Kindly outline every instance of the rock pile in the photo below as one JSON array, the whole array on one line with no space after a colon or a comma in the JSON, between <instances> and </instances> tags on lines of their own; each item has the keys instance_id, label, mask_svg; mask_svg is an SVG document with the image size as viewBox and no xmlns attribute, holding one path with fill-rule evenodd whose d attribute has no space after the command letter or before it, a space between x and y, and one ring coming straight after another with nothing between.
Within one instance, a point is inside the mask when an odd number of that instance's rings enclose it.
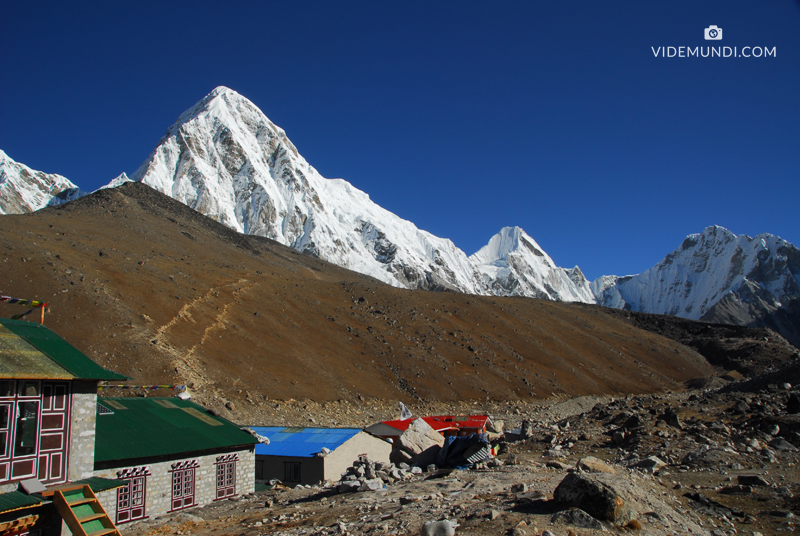
<instances>
[{"instance_id":1,"label":"rock pile","mask_svg":"<svg viewBox=\"0 0 800 536\"><path fill-rule=\"evenodd\" d=\"M336 485L336 489L341 493L360 491L376 491L400 481L408 479L415 475L422 475L422 470L418 467L412 467L403 462L399 464L378 462L373 461L368 458L363 458L353 462L352 466L344 473L341 479Z\"/></svg>"}]
</instances>

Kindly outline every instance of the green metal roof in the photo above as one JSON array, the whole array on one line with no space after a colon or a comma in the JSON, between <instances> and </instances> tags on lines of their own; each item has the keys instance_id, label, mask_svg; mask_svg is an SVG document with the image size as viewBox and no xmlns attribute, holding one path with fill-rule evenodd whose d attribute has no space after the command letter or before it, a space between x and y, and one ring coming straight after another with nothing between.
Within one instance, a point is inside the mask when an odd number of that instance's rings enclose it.
<instances>
[{"instance_id":1,"label":"green metal roof","mask_svg":"<svg viewBox=\"0 0 800 536\"><path fill-rule=\"evenodd\" d=\"M0 514L17 510L38 506L43 504L43 499L17 491L12 492L0 494Z\"/></svg>"},{"instance_id":2,"label":"green metal roof","mask_svg":"<svg viewBox=\"0 0 800 536\"><path fill-rule=\"evenodd\" d=\"M91 477L84 479L75 481L69 483L74 485L83 484L89 485L93 492L100 492L118 488L127 485L129 481L122 479L111 479L99 477Z\"/></svg>"},{"instance_id":3,"label":"green metal roof","mask_svg":"<svg viewBox=\"0 0 800 536\"><path fill-rule=\"evenodd\" d=\"M194 403L176 398L140 398L134 397L112 398L99 398L97 402L113 412L109 414L104 412L97 415L95 451L95 464L104 467L126 466L126 460L160 457L189 456L207 451L230 449L236 447L249 447L257 443L254 437L226 419L210 415L202 408Z\"/></svg>"},{"instance_id":4,"label":"green metal roof","mask_svg":"<svg viewBox=\"0 0 800 536\"><path fill-rule=\"evenodd\" d=\"M53 332L40 324L19 320L0 319L0 378L110 380L126 380L126 376L104 369Z\"/></svg>"}]
</instances>

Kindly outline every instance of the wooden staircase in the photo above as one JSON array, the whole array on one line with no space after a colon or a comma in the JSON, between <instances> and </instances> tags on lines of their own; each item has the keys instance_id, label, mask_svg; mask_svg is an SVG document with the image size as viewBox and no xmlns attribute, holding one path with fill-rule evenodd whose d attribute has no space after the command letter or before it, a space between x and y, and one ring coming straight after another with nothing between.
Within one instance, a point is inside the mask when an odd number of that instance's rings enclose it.
<instances>
[{"instance_id":1,"label":"wooden staircase","mask_svg":"<svg viewBox=\"0 0 800 536\"><path fill-rule=\"evenodd\" d=\"M53 501L58 511L70 529L74 536L121 536L118 530L89 486L85 485L77 488L56 490L53 494Z\"/></svg>"}]
</instances>

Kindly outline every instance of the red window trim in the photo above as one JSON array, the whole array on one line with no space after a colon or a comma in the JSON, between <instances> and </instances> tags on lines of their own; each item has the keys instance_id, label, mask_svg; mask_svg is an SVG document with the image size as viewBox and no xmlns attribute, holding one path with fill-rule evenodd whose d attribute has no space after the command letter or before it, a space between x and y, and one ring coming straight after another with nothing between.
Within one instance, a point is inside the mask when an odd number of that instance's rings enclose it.
<instances>
[{"instance_id":1,"label":"red window trim","mask_svg":"<svg viewBox=\"0 0 800 536\"><path fill-rule=\"evenodd\" d=\"M148 519L147 510L147 477L151 474L148 467L142 467L123 470L117 472L118 478L129 479L128 484L117 489L116 515L116 524L123 524ZM134 479L142 478L142 515L137 517L129 517L124 520L120 520L120 512L129 512L138 507L132 506L132 496L133 491L132 487ZM121 495L127 490L128 496L128 508L120 508Z\"/></svg>"},{"instance_id":2,"label":"red window trim","mask_svg":"<svg viewBox=\"0 0 800 536\"><path fill-rule=\"evenodd\" d=\"M171 476L170 481L171 493L170 506L170 512L177 511L197 506L197 469L200 465L197 459L173 463L170 472ZM175 496L175 475L180 472L182 481L182 492L185 485L185 473L191 472L192 491L191 496L187 495L183 495L177 498ZM175 506L176 500L184 500L188 497L192 498L190 504L183 504L176 508Z\"/></svg>"},{"instance_id":3,"label":"red window trim","mask_svg":"<svg viewBox=\"0 0 800 536\"><path fill-rule=\"evenodd\" d=\"M214 475L215 481L215 501L226 499L237 495L237 463L239 460L238 454L222 456L216 458ZM232 477L233 483L229 486L226 485L220 486L219 477L219 471L221 467L227 467L232 465ZM232 488L230 492L223 492L224 494L220 496L220 490L224 490L227 488Z\"/></svg>"}]
</instances>

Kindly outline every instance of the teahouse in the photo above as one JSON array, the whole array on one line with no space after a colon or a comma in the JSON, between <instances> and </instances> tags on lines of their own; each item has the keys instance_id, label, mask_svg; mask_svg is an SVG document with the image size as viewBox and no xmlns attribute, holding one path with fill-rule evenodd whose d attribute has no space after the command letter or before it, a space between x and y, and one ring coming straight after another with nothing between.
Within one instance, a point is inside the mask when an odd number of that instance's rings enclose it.
<instances>
[{"instance_id":1,"label":"teahouse","mask_svg":"<svg viewBox=\"0 0 800 536\"><path fill-rule=\"evenodd\" d=\"M255 432L269 439L269 444L260 444L256 446L256 479L261 481L278 480L287 485L312 485L329 480L338 480L345 470L361 457L367 457L374 461L389 462L391 444L380 438L356 428L251 427Z\"/></svg>"},{"instance_id":2,"label":"teahouse","mask_svg":"<svg viewBox=\"0 0 800 536\"><path fill-rule=\"evenodd\" d=\"M74 535L119 535L114 523L126 523L254 491L254 437L224 419L210 415L201 407L177 398L97 398L98 382L127 380L125 376L104 369L44 326L24 321L0 319L0 536L55 536L62 533L62 518Z\"/></svg>"},{"instance_id":3,"label":"teahouse","mask_svg":"<svg viewBox=\"0 0 800 536\"><path fill-rule=\"evenodd\" d=\"M67 483L81 484L94 475L94 437L98 381L120 381L128 378L104 369L44 326L25 321L0 319L0 536L11 536L17 534L61 534L61 518L48 498L17 490L21 483L34 478L47 487ZM123 483L94 482L96 488L112 488Z\"/></svg>"}]
</instances>

